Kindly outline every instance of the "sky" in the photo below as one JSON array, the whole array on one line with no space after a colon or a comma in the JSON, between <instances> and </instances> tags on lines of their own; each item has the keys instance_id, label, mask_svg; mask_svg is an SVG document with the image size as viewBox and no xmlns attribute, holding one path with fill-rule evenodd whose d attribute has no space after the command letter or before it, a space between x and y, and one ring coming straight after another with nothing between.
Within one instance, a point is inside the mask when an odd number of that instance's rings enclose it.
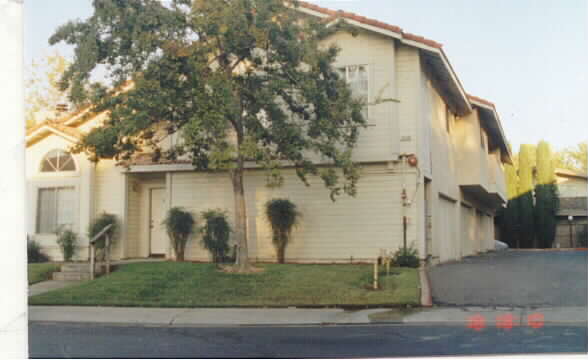
<instances>
[{"instance_id":1,"label":"sky","mask_svg":"<svg viewBox=\"0 0 588 360\"><path fill-rule=\"evenodd\" d=\"M588 78L587 74L588 56L588 0L445 0L308 0L318 5L336 10L341 9L399 26L404 30L442 43L449 60L467 92L495 103L507 138L516 153L521 143L535 144L541 140L547 140L556 151L588 139ZM58 26L70 20L87 18L93 13L92 0L25 0L25 66L33 60L57 49L63 55L71 57L73 50L63 45L49 47L48 40Z\"/></svg>"}]
</instances>

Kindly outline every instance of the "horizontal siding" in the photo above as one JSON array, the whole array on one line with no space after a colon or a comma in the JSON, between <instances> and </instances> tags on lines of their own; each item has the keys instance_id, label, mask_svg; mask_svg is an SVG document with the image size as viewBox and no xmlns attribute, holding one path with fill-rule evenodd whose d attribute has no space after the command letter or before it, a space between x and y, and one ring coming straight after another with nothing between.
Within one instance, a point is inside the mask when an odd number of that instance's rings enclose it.
<instances>
[{"instance_id":1,"label":"horizontal siding","mask_svg":"<svg viewBox=\"0 0 588 360\"><path fill-rule=\"evenodd\" d=\"M94 193L95 209L94 213L96 217L105 212L116 215L120 222L124 217L123 210L123 203L124 191L121 172L115 165L113 160L102 160L96 165L94 184L95 191ZM122 248L121 244L123 243L122 232L113 247L112 252L112 257L116 259L121 257Z\"/></svg>"},{"instance_id":2,"label":"horizontal siding","mask_svg":"<svg viewBox=\"0 0 588 360\"><path fill-rule=\"evenodd\" d=\"M396 51L397 53L395 66L397 93L400 100L398 114L400 134L400 140L399 149L401 153L417 153L417 137L418 121L420 118L420 107L421 103L420 94L420 63L418 50L407 46L399 45Z\"/></svg>"},{"instance_id":3,"label":"horizontal siding","mask_svg":"<svg viewBox=\"0 0 588 360\"><path fill-rule=\"evenodd\" d=\"M140 182L135 176L129 176L129 183L127 211L127 245L128 257L138 257L142 256L140 251L141 235L141 199Z\"/></svg>"},{"instance_id":4,"label":"horizontal siding","mask_svg":"<svg viewBox=\"0 0 588 360\"><path fill-rule=\"evenodd\" d=\"M311 187L306 187L295 175L292 171L285 171L285 184L280 188L269 188L265 186L265 177L262 171L248 172L245 178L245 188L247 206L250 256L254 259L269 261L275 260L275 251L271 242L271 231L264 214L264 205L269 199L286 197L296 203L302 215L301 221L293 234L293 240L285 253L288 261L309 261L359 259L363 258L370 259L377 257L381 249L396 250L402 242L401 210L400 201L401 177L387 172L383 167L370 166L364 168L364 173L358 185L358 195L354 198L343 196L332 202L327 191L318 179L311 179ZM174 173L172 179L172 206L181 206L198 215L202 211L209 208L219 208L228 210L232 224L234 223L232 188L227 174L207 174L195 173ZM190 242L187 252L187 258L195 260L208 260L208 256L197 240ZM414 227L411 226L409 241L416 241Z\"/></svg>"}]
</instances>

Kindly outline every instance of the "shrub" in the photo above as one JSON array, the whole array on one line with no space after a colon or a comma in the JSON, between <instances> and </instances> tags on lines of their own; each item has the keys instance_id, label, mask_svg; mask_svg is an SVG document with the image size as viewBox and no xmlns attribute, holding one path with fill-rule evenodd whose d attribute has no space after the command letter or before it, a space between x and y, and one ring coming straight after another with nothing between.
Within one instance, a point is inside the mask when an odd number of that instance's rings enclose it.
<instances>
[{"instance_id":1,"label":"shrub","mask_svg":"<svg viewBox=\"0 0 588 360\"><path fill-rule=\"evenodd\" d=\"M113 243L116 238L118 234L118 221L116 215L104 212L97 218L91 223L88 232L88 236L90 240L101 231L108 225L113 224L113 226L106 232L110 238L111 244ZM101 237L96 243L96 248L103 248L105 245L105 237Z\"/></svg>"},{"instance_id":2,"label":"shrub","mask_svg":"<svg viewBox=\"0 0 588 360\"><path fill-rule=\"evenodd\" d=\"M74 232L70 230L59 231L58 235L57 242L63 255L64 261L68 262L71 261L75 253L76 248L78 239L78 235Z\"/></svg>"},{"instance_id":3,"label":"shrub","mask_svg":"<svg viewBox=\"0 0 588 360\"><path fill-rule=\"evenodd\" d=\"M287 246L291 239L291 234L292 230L297 224L301 215L297 210L296 205L288 199L272 199L265 204L266 215L272 228L272 241L277 253L278 263L283 264L285 259L285 251Z\"/></svg>"},{"instance_id":4,"label":"shrub","mask_svg":"<svg viewBox=\"0 0 588 360\"><path fill-rule=\"evenodd\" d=\"M418 256L418 251L411 246L405 249L402 247L396 251L393 257L393 261L394 265L401 267L406 267L417 268L421 265Z\"/></svg>"},{"instance_id":5,"label":"shrub","mask_svg":"<svg viewBox=\"0 0 588 360\"><path fill-rule=\"evenodd\" d=\"M218 209L213 209L202 212L202 216L205 222L202 230L203 234L202 239L202 246L211 253L213 262L218 263L229 261L228 255L229 251L229 240L232 230L227 218L226 212Z\"/></svg>"},{"instance_id":6,"label":"shrub","mask_svg":"<svg viewBox=\"0 0 588 360\"><path fill-rule=\"evenodd\" d=\"M40 263L47 262L49 261L49 257L45 254L43 253L39 244L35 241L31 239L27 236L27 257L28 263Z\"/></svg>"},{"instance_id":7,"label":"shrub","mask_svg":"<svg viewBox=\"0 0 588 360\"><path fill-rule=\"evenodd\" d=\"M113 224L113 226L105 233L109 235L111 247L116 240L118 235L118 231L119 227L118 222L116 215L104 212L92 222L89 227L88 233L88 237L90 240L101 231L109 224ZM96 247L99 258L104 259L105 254L104 250L105 244L105 238L103 235L96 243Z\"/></svg>"},{"instance_id":8,"label":"shrub","mask_svg":"<svg viewBox=\"0 0 588 360\"><path fill-rule=\"evenodd\" d=\"M193 216L190 212L186 211L179 207L172 207L168 212L163 222L165 224L167 232L172 244L172 246L176 255L176 261L184 261L185 255L185 248L188 241L195 231L196 222Z\"/></svg>"}]
</instances>

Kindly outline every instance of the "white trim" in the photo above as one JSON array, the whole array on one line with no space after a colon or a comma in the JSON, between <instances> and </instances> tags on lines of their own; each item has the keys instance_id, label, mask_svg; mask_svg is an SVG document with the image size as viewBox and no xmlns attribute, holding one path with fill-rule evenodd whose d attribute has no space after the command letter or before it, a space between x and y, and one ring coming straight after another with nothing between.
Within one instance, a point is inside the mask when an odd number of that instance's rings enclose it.
<instances>
[{"instance_id":1,"label":"white trim","mask_svg":"<svg viewBox=\"0 0 588 360\"><path fill-rule=\"evenodd\" d=\"M156 165L131 165L128 170L122 170L123 172L136 173L148 173L157 172L180 171L195 171L194 165L190 164L160 164Z\"/></svg>"},{"instance_id":2,"label":"white trim","mask_svg":"<svg viewBox=\"0 0 588 360\"><path fill-rule=\"evenodd\" d=\"M64 133L48 125L43 125L30 134L26 136L26 140L27 144L34 138L41 135L42 134L38 134L43 130L48 131L65 139L75 144L79 142L79 139L76 138L70 135Z\"/></svg>"},{"instance_id":3,"label":"white trim","mask_svg":"<svg viewBox=\"0 0 588 360\"><path fill-rule=\"evenodd\" d=\"M288 6L304 13L321 18L327 18L331 16L331 15L324 14L324 13L309 9L302 6L294 7L291 5Z\"/></svg>"}]
</instances>

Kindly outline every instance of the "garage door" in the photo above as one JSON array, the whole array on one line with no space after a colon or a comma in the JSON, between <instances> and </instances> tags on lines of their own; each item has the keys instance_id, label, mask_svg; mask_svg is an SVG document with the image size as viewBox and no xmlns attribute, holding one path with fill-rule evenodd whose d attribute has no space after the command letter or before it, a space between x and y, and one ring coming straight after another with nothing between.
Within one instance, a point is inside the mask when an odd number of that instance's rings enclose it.
<instances>
[{"instance_id":1,"label":"garage door","mask_svg":"<svg viewBox=\"0 0 588 360\"><path fill-rule=\"evenodd\" d=\"M438 241L440 248L440 261L442 262L459 259L460 255L459 246L459 240L456 227L456 204L455 202L440 196L439 198L438 227Z\"/></svg>"},{"instance_id":2,"label":"garage door","mask_svg":"<svg viewBox=\"0 0 588 360\"><path fill-rule=\"evenodd\" d=\"M461 252L463 256L471 255L475 253L476 231L475 226L475 219L474 210L470 207L462 203L461 208L461 232L460 236L461 244Z\"/></svg>"}]
</instances>

